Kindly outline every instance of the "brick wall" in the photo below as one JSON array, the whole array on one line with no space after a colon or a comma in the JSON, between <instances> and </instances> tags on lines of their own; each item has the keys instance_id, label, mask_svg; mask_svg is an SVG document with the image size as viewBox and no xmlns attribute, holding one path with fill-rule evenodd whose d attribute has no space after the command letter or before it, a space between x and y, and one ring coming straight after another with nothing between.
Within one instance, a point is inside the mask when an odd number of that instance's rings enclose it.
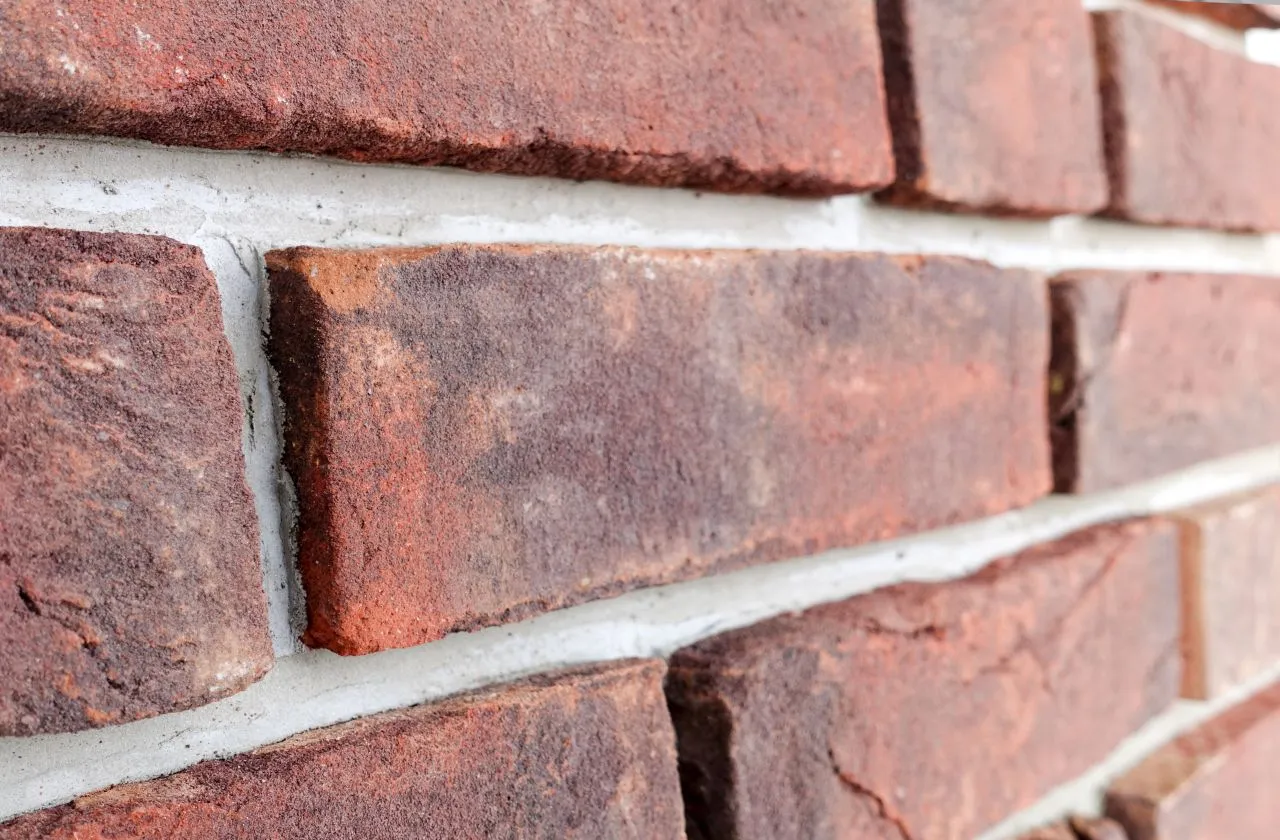
<instances>
[{"instance_id":1,"label":"brick wall","mask_svg":"<svg viewBox=\"0 0 1280 840\"><path fill-rule=\"evenodd\" d=\"M1280 76L1254 32L1280 23L1268 6L1059 0L635 3L612 2L308 4L251 0L234 15L215 5L16 0L0 12L0 519L0 838L343 837L803 838L1176 840L1268 837L1279 816L1268 772L1280 743L1280 349L1280 177L1272 165Z\"/></svg>"}]
</instances>

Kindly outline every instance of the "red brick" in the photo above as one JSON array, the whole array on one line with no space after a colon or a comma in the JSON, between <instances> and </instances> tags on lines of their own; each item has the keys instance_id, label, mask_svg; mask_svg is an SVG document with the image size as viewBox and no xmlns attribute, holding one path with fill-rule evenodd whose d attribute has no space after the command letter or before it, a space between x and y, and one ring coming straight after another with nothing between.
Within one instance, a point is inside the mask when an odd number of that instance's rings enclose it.
<instances>
[{"instance_id":1,"label":"red brick","mask_svg":"<svg viewBox=\"0 0 1280 840\"><path fill-rule=\"evenodd\" d=\"M101 837L116 840L229 840L271 837L275 840L400 840L404 838L502 838L682 840L684 833L672 729L662 694L663 663L647 661L545 677L436 704L382 715L301 735L272 747L224 761L205 763L166 779L116 788L0 826L0 840L78 840Z\"/></svg>"},{"instance_id":2,"label":"red brick","mask_svg":"<svg viewBox=\"0 0 1280 840\"><path fill-rule=\"evenodd\" d=\"M1280 25L1280 7L1236 2L1193 2L1189 0L1144 0L1148 3L1164 7L1182 14L1199 16L1231 28L1243 30L1253 28L1274 28Z\"/></svg>"},{"instance_id":3,"label":"red brick","mask_svg":"<svg viewBox=\"0 0 1280 840\"><path fill-rule=\"evenodd\" d=\"M1022 836L1020 840L1127 840L1125 833L1117 823L1105 818L1092 818L1072 817L1068 821L1054 824L1034 830Z\"/></svg>"},{"instance_id":4,"label":"red brick","mask_svg":"<svg viewBox=\"0 0 1280 840\"><path fill-rule=\"evenodd\" d=\"M1045 289L1039 277L962 260L749 252L651 252L622 249L457 246L436 249L347 252L302 249L268 255L273 305L270 347L286 409L286 461L300 498L300 560L310 615L309 642L349 654L416 644L452 631L509 620L623 590L928 529L1005 510L1042 496L1049 484L1043 389L1048 340Z\"/></svg>"},{"instance_id":5,"label":"red brick","mask_svg":"<svg viewBox=\"0 0 1280 840\"><path fill-rule=\"evenodd\" d=\"M1185 511L1177 516L1182 529L1182 555L1184 610L1184 647L1186 654L1183 696L1205 700L1241 685L1280 664L1280 490L1273 490Z\"/></svg>"},{"instance_id":6,"label":"red brick","mask_svg":"<svg viewBox=\"0 0 1280 840\"><path fill-rule=\"evenodd\" d=\"M894 131L897 183L880 197L895 203L931 207L972 209L1031 216L1097 212L1108 202L1102 146L1096 66L1089 15L1077 0L880 0L879 6L890 116Z\"/></svg>"},{"instance_id":7,"label":"red brick","mask_svg":"<svg viewBox=\"0 0 1280 840\"><path fill-rule=\"evenodd\" d=\"M998 562L971 578L948 583L902 585L716 637L674 654L668 679L668 698L675 724L688 819L705 837L764 838L959 840L972 837L1084 771L1175 698L1179 682L1176 529L1168 522L1139 522L1095 528Z\"/></svg>"},{"instance_id":8,"label":"red brick","mask_svg":"<svg viewBox=\"0 0 1280 840\"><path fill-rule=\"evenodd\" d=\"M1063 822L1035 829L1022 835L1018 840L1078 840L1076 834Z\"/></svg>"},{"instance_id":9,"label":"red brick","mask_svg":"<svg viewBox=\"0 0 1280 840\"><path fill-rule=\"evenodd\" d=\"M1275 685L1156 752L1112 785L1107 798L1107 813L1125 826L1132 840L1239 840L1274 837L1277 821L1275 768L1280 749L1280 685Z\"/></svg>"},{"instance_id":10,"label":"red brick","mask_svg":"<svg viewBox=\"0 0 1280 840\"><path fill-rule=\"evenodd\" d=\"M894 177L885 106L873 0L701 0L695 5L647 0L561 0L511 3L506 0L312 0L302 7L289 0L243 0L237 3L138 3L132 0L6 0L0 23L0 130L103 134L181 145L308 152L356 159L464 166L470 169L740 191L824 195L884 186Z\"/></svg>"},{"instance_id":11,"label":"red brick","mask_svg":"<svg viewBox=\"0 0 1280 840\"><path fill-rule=\"evenodd\" d=\"M120 722L206 703L250 684L270 666L255 512L243 474L240 403L231 352L223 333L218 292L198 249L157 237L0 228L0 460L5 466L0 496L0 735L66 731Z\"/></svg>"},{"instance_id":12,"label":"red brick","mask_svg":"<svg viewBox=\"0 0 1280 840\"><path fill-rule=\"evenodd\" d=\"M1268 164L1274 157L1274 140L1280 133L1280 110L1265 104L1280 101L1280 68L1251 61L1236 53L1220 50L1138 13L1117 11L1095 15L1104 108L1103 118L1111 186L1110 215L1143 223L1203 227L1241 231L1280 230L1280 168Z\"/></svg>"},{"instance_id":13,"label":"red brick","mask_svg":"<svg viewBox=\"0 0 1280 840\"><path fill-rule=\"evenodd\" d=\"M1053 374L1051 378L1051 412L1055 425L1054 459L1058 490L1065 492L1091 492L1158 476L1206 460L1280 441L1280 345L1273 339L1280 331L1280 284L1268 277L1164 273L1076 272L1055 279L1051 285L1054 327Z\"/></svg>"}]
</instances>

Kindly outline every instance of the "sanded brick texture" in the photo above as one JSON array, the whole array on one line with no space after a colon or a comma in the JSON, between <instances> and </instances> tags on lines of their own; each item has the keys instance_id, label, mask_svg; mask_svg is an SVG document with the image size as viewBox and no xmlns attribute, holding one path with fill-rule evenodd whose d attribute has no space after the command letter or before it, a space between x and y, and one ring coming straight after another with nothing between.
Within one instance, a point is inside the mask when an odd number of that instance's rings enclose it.
<instances>
[{"instance_id":1,"label":"sanded brick texture","mask_svg":"<svg viewBox=\"0 0 1280 840\"><path fill-rule=\"evenodd\" d=\"M1041 277L958 259L744 252L651 252L621 248L461 247L353 252L302 249L268 255L273 304L270 347L286 408L286 459L300 502L300 564L308 595L309 641L346 654L416 644L455 630L503 621L623 590L932 528L1018 506L1041 496L1050 484L1043 393L1048 340L1046 295Z\"/></svg>"},{"instance_id":2,"label":"sanded brick texture","mask_svg":"<svg viewBox=\"0 0 1280 840\"><path fill-rule=\"evenodd\" d=\"M1190 2L1190 0L1144 0L1144 2L1162 7L1181 14L1198 16L1231 28L1243 30L1253 28L1274 28L1280 25L1280 6L1229 2Z\"/></svg>"},{"instance_id":3,"label":"sanded brick texture","mask_svg":"<svg viewBox=\"0 0 1280 840\"><path fill-rule=\"evenodd\" d=\"M1182 553L1184 612L1184 646L1186 654L1184 695L1196 699L1208 699L1254 679L1280 663L1280 490L1272 489L1252 496L1221 501L1183 512L1176 517L1182 529Z\"/></svg>"},{"instance_id":4,"label":"sanded brick texture","mask_svg":"<svg viewBox=\"0 0 1280 840\"><path fill-rule=\"evenodd\" d=\"M1074 272L1054 279L1051 285L1054 327L1053 371L1050 384L1057 488L1064 492L1090 492L1151 478L1207 460L1280 441L1280 342L1280 284L1270 277L1168 273Z\"/></svg>"},{"instance_id":5,"label":"sanded brick texture","mask_svg":"<svg viewBox=\"0 0 1280 840\"><path fill-rule=\"evenodd\" d=\"M879 18L885 56L885 74L897 164L897 183L880 197L895 203L936 208L964 208L1032 216L1095 212L1107 202L1096 66L1089 15L1077 0L879 0Z\"/></svg>"},{"instance_id":6,"label":"sanded brick texture","mask_svg":"<svg viewBox=\"0 0 1280 840\"><path fill-rule=\"evenodd\" d=\"M997 562L970 578L946 583L902 585L709 639L673 655L667 691L676 728L690 836L742 840L787 837L967 840L1081 773L1176 697L1179 683L1177 533L1169 522L1145 521L1094 528Z\"/></svg>"},{"instance_id":7,"label":"sanded brick texture","mask_svg":"<svg viewBox=\"0 0 1280 840\"><path fill-rule=\"evenodd\" d=\"M1276 795L1276 763L1280 750L1280 685L1273 686L1154 753L1112 785L1107 797L1107 813L1126 827L1130 840L1240 840L1275 837L1277 817Z\"/></svg>"},{"instance_id":8,"label":"sanded brick texture","mask_svg":"<svg viewBox=\"0 0 1280 840\"><path fill-rule=\"evenodd\" d=\"M1095 14L1104 114L1103 119L1111 187L1110 215L1143 223L1252 231L1280 231L1280 168L1273 165L1276 137L1280 135L1280 109L1268 105L1280 101L1280 67L1257 63L1235 53L1219 49L1134 12L1116 11Z\"/></svg>"},{"instance_id":9,"label":"sanded brick texture","mask_svg":"<svg viewBox=\"0 0 1280 840\"><path fill-rule=\"evenodd\" d=\"M301 6L289 0L244 0L235 4L137 2L133 0L7 0L0 12L0 130L114 135L182 145L300 151L365 160L447 164L482 170L742 191L821 195L884 186L894 177L885 111L873 0L700 0L695 4L626 0L556 0L512 3L505 0L314 0Z\"/></svg>"},{"instance_id":10,"label":"sanded brick texture","mask_svg":"<svg viewBox=\"0 0 1280 840\"><path fill-rule=\"evenodd\" d=\"M79 840L92 837L119 840L241 840L348 840L402 840L406 838L523 838L553 840L682 840L684 835L672 729L662 694L663 663L643 661L545 676L432 705L375 716L333 728L306 733L277 745L225 761L204 763L169 778L116 788L0 826L0 840Z\"/></svg>"},{"instance_id":11,"label":"sanded brick texture","mask_svg":"<svg viewBox=\"0 0 1280 840\"><path fill-rule=\"evenodd\" d=\"M157 237L13 228L0 230L0 627L0 735L56 732L115 723L197 705L238 690L261 675L270 665L255 512L243 474L240 403L230 348L223 334L218 292L198 249Z\"/></svg>"}]
</instances>

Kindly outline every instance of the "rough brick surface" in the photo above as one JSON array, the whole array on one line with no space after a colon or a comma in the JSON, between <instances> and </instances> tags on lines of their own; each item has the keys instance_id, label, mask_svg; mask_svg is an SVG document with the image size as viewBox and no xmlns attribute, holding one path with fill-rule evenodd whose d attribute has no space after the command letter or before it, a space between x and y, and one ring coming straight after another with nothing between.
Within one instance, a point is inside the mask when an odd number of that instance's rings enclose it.
<instances>
[{"instance_id":1,"label":"rough brick surface","mask_svg":"<svg viewBox=\"0 0 1280 840\"><path fill-rule=\"evenodd\" d=\"M1276 833L1276 758L1280 753L1280 685L1274 686L1156 752L1112 785L1107 798L1107 813L1126 827L1130 840L1239 840L1274 837Z\"/></svg>"},{"instance_id":2,"label":"rough brick surface","mask_svg":"<svg viewBox=\"0 0 1280 840\"><path fill-rule=\"evenodd\" d=\"M7 0L0 12L0 130L108 134L182 145L303 151L358 159L458 165L473 169L743 191L826 194L884 186L893 176L873 0L701 0L694 5L644 0L426 0L313 0L301 7L290 0L243 0L235 5L124 0Z\"/></svg>"},{"instance_id":3,"label":"rough brick surface","mask_svg":"<svg viewBox=\"0 0 1280 840\"><path fill-rule=\"evenodd\" d=\"M1184 696L1205 700L1257 677L1280 662L1280 490L1273 489L1251 497L1235 499L1185 511L1177 517L1182 528L1185 669Z\"/></svg>"},{"instance_id":4,"label":"rough brick surface","mask_svg":"<svg viewBox=\"0 0 1280 840\"><path fill-rule=\"evenodd\" d=\"M678 652L672 660L667 693L675 723L691 837L748 840L783 837L960 840L974 836L1101 760L1119 741L1176 698L1179 680L1176 529L1168 522L1135 522L1092 529L1004 560L967 579L950 583L899 586L726 634Z\"/></svg>"},{"instance_id":5,"label":"rough brick surface","mask_svg":"<svg viewBox=\"0 0 1280 840\"><path fill-rule=\"evenodd\" d=\"M1150 478L1209 459L1280 441L1280 342L1280 284L1268 277L1080 271L1057 278L1051 283L1054 327L1053 372L1050 382L1057 486L1062 492L1090 492Z\"/></svg>"},{"instance_id":6,"label":"rough brick surface","mask_svg":"<svg viewBox=\"0 0 1280 840\"><path fill-rule=\"evenodd\" d=\"M255 513L243 475L240 405L231 353L222 330L218 293L197 249L157 237L28 229L0 229L0 549L0 735L63 731L119 722L200 704L242 688L266 671L270 662Z\"/></svg>"},{"instance_id":7,"label":"rough brick surface","mask_svg":"<svg viewBox=\"0 0 1280 840\"><path fill-rule=\"evenodd\" d=\"M956 207L1034 216L1099 211L1108 199L1102 147L1096 68L1089 15L1076 0L879 0L879 18L885 54L886 81L897 163L897 184L880 196L895 203L936 207Z\"/></svg>"},{"instance_id":8,"label":"rough brick surface","mask_svg":"<svg viewBox=\"0 0 1280 840\"><path fill-rule=\"evenodd\" d=\"M816 254L462 246L412 251L339 252L305 249L269 254L273 307L270 346L286 407L286 462L300 493L300 561L310 616L309 641L347 654L418 643L454 630L502 621L626 589L930 528L1019 506L1043 494L1049 482L1043 390L1047 351L1046 296L1041 278L962 260Z\"/></svg>"},{"instance_id":9,"label":"rough brick surface","mask_svg":"<svg viewBox=\"0 0 1280 840\"><path fill-rule=\"evenodd\" d=\"M119 840L232 840L270 837L274 840L401 840L407 838L544 838L548 840L681 840L684 836L672 729L662 694L663 663L650 661L566 673L305 734L271 747L226 761L205 763L166 779L117 788L0 826L0 840L78 840L85 837Z\"/></svg>"},{"instance_id":10,"label":"rough brick surface","mask_svg":"<svg viewBox=\"0 0 1280 840\"><path fill-rule=\"evenodd\" d=\"M1227 2L1192 2L1188 0L1144 0L1148 3L1161 6L1178 13L1203 17L1225 26L1241 30L1253 28L1274 28L1280 25L1280 7L1270 5Z\"/></svg>"},{"instance_id":11,"label":"rough brick surface","mask_svg":"<svg viewBox=\"0 0 1280 840\"><path fill-rule=\"evenodd\" d=\"M1275 138L1280 135L1280 109L1258 104L1280 102L1280 69L1216 48L1137 13L1117 11L1095 14L1104 108L1104 126L1111 187L1109 214L1138 222L1238 230L1280 230L1280 167L1272 166Z\"/></svg>"}]
</instances>

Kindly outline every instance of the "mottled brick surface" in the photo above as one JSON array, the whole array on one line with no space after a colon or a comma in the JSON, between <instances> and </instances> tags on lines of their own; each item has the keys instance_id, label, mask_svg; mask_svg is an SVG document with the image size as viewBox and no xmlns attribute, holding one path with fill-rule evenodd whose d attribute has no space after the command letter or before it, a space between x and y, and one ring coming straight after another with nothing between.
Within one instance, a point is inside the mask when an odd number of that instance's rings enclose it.
<instances>
[{"instance_id":1,"label":"mottled brick surface","mask_svg":"<svg viewBox=\"0 0 1280 840\"><path fill-rule=\"evenodd\" d=\"M0 735L63 731L114 723L197 705L239 690L270 667L255 512L243 475L240 405L230 349L223 334L217 289L197 249L157 237L31 229L0 229L0 552Z\"/></svg>"},{"instance_id":2,"label":"mottled brick surface","mask_svg":"<svg viewBox=\"0 0 1280 840\"><path fill-rule=\"evenodd\" d=\"M1241 230L1280 230L1280 168L1273 165L1276 137L1280 135L1280 109L1264 104L1280 101L1280 68L1255 62L1228 51L1220 50L1137 13L1117 11L1095 14L1104 107L1104 124L1111 188L1109 214L1143 223Z\"/></svg>"},{"instance_id":3,"label":"mottled brick surface","mask_svg":"<svg viewBox=\"0 0 1280 840\"><path fill-rule=\"evenodd\" d=\"M961 260L818 254L464 246L412 251L337 252L305 249L269 254L273 303L270 348L286 406L286 460L301 499L300 554L310 616L309 642L346 653L415 644L454 630L503 621L626 589L927 529L1019 506L1045 493L1049 479L1045 435L1046 297L1040 277Z\"/></svg>"},{"instance_id":4,"label":"mottled brick surface","mask_svg":"<svg viewBox=\"0 0 1280 840\"><path fill-rule=\"evenodd\" d=\"M879 0L879 18L885 54L886 80L897 163L897 183L880 197L894 203L944 208L964 208L1029 216L1095 212L1107 202L1106 174L1103 160L1096 67L1089 16L1077 0Z\"/></svg>"},{"instance_id":5,"label":"mottled brick surface","mask_svg":"<svg viewBox=\"0 0 1280 840\"><path fill-rule=\"evenodd\" d=\"M1280 490L1273 489L1252 496L1223 501L1183 512L1176 517L1182 527L1184 595L1184 646L1186 653L1184 695L1196 699L1209 699L1252 679L1280 663Z\"/></svg>"},{"instance_id":6,"label":"mottled brick surface","mask_svg":"<svg viewBox=\"0 0 1280 840\"><path fill-rule=\"evenodd\" d=\"M1054 421L1054 456L1058 490L1066 492L1089 492L1123 485L1280 440L1280 310L1280 284L1270 277L1114 272L1076 272L1055 279L1052 284L1054 342L1050 413Z\"/></svg>"},{"instance_id":7,"label":"mottled brick surface","mask_svg":"<svg viewBox=\"0 0 1280 840\"><path fill-rule=\"evenodd\" d=\"M828 194L883 186L893 178L891 145L886 123L873 0L700 0L694 5L653 0L359 0L309 0L242 0L234 5L123 0L7 0L0 12L0 130L119 135L170 144L299 151L358 159L457 165L473 169L739 191Z\"/></svg>"},{"instance_id":8,"label":"mottled brick surface","mask_svg":"<svg viewBox=\"0 0 1280 840\"><path fill-rule=\"evenodd\" d=\"M1113 784L1107 796L1107 813L1126 827L1130 840L1250 840L1275 836L1277 821L1276 790L1276 763L1280 750L1280 685L1273 686L1161 749Z\"/></svg>"},{"instance_id":9,"label":"mottled brick surface","mask_svg":"<svg viewBox=\"0 0 1280 840\"><path fill-rule=\"evenodd\" d=\"M402 840L406 838L540 838L547 840L680 840L684 837L672 730L662 694L663 663L646 661L564 673L305 734L266 749L224 761L205 763L165 779L117 788L0 826L0 840L171 840L258 840Z\"/></svg>"},{"instance_id":10,"label":"mottled brick surface","mask_svg":"<svg viewBox=\"0 0 1280 840\"><path fill-rule=\"evenodd\" d=\"M761 840L784 837L967 840L1086 770L1176 697L1179 681L1176 530L1169 522L1138 522L1092 529L996 563L966 580L928 585L906 584L716 637L673 655L667 693L676 727L690 837Z\"/></svg>"}]
</instances>

